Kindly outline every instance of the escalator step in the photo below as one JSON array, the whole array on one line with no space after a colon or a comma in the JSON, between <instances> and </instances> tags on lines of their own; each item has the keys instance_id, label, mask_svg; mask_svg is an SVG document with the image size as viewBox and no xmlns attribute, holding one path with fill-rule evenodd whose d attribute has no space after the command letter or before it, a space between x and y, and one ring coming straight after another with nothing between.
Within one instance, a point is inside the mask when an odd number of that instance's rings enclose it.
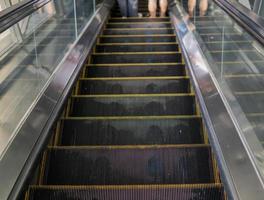
<instances>
[{"instance_id":1,"label":"escalator step","mask_svg":"<svg viewBox=\"0 0 264 200\"><path fill-rule=\"evenodd\" d=\"M120 43L112 43L98 44L96 47L96 52L151 52L155 51L159 52L164 51L179 51L178 44L175 42L170 42L152 43L146 42L144 43L130 43L126 44Z\"/></svg>"},{"instance_id":2,"label":"escalator step","mask_svg":"<svg viewBox=\"0 0 264 200\"><path fill-rule=\"evenodd\" d=\"M129 29L124 28L122 29L105 29L103 32L104 35L145 35L143 34L150 35L169 34L174 34L174 30L171 28L149 28Z\"/></svg>"},{"instance_id":3,"label":"escalator step","mask_svg":"<svg viewBox=\"0 0 264 200\"><path fill-rule=\"evenodd\" d=\"M80 94L88 95L89 94L139 94L170 93L189 93L189 79L185 77L170 77L172 78L166 77L149 77L151 78L141 77L145 79L140 79L140 77L133 77L129 78L112 78L108 79L104 78L81 79L80 84Z\"/></svg>"},{"instance_id":4,"label":"escalator step","mask_svg":"<svg viewBox=\"0 0 264 200\"><path fill-rule=\"evenodd\" d=\"M163 18L151 18L145 17L147 18L141 17L143 18L135 17L132 17L128 18L111 18L109 19L109 23L121 22L125 23L126 22L144 22L148 23L155 22L170 22L170 18L167 17Z\"/></svg>"},{"instance_id":5,"label":"escalator step","mask_svg":"<svg viewBox=\"0 0 264 200\"><path fill-rule=\"evenodd\" d=\"M184 145L178 146L174 145L160 146L137 146L134 145L130 146L101 146L93 147L89 146L83 147L59 147L49 149L47 153L47 161L43 179L44 184L53 185L92 185L105 184L110 185L133 184L173 184L206 183L214 183L214 178L212 168L210 147L206 145Z\"/></svg>"},{"instance_id":6,"label":"escalator step","mask_svg":"<svg viewBox=\"0 0 264 200\"><path fill-rule=\"evenodd\" d=\"M180 63L182 62L182 57L181 53L175 52L156 52L132 53L127 53L121 52L119 53L97 53L92 55L92 62L95 64L101 64L122 63L159 63L164 62L169 63L173 62L174 64L175 62Z\"/></svg>"},{"instance_id":7,"label":"escalator step","mask_svg":"<svg viewBox=\"0 0 264 200\"><path fill-rule=\"evenodd\" d=\"M146 116L150 115L154 116L159 115L193 115L195 112L195 100L194 96L186 94L180 95L182 94L171 95L173 94L165 95L158 94L154 95L141 95L137 94L135 95L122 95L124 96L116 95L110 95L98 97L90 96L74 96L72 99L72 111L71 116L130 116Z\"/></svg>"},{"instance_id":8,"label":"escalator step","mask_svg":"<svg viewBox=\"0 0 264 200\"><path fill-rule=\"evenodd\" d=\"M172 118L168 118L148 119L150 118L137 119L129 118L125 120L124 119L108 120L92 120L75 118L71 118L63 120L62 139L61 137L60 145L66 146L71 145L124 145L155 144L196 144L203 143L203 139L201 127L202 127L200 118L196 116L191 116L188 118L182 118L178 117Z\"/></svg>"},{"instance_id":9,"label":"escalator step","mask_svg":"<svg viewBox=\"0 0 264 200\"><path fill-rule=\"evenodd\" d=\"M225 200L223 186L220 184L192 184L190 185L152 185L118 186L74 186L38 186L30 188L29 196L28 200L49 200L53 199L60 200L71 200L75 199L82 200L144 200L149 200L164 199L166 196L166 200L176 200L174 199L183 200Z\"/></svg>"},{"instance_id":10,"label":"escalator step","mask_svg":"<svg viewBox=\"0 0 264 200\"><path fill-rule=\"evenodd\" d=\"M166 64L161 63L157 65L151 64L145 63L147 64L135 65L121 65L121 64L117 66L112 65L106 66L101 66L99 67L95 65L88 65L86 69L86 73L85 76L88 77L135 77L140 76L138 77L159 76L184 76L185 74L185 65L183 64L174 64L170 65L165 63Z\"/></svg>"},{"instance_id":11,"label":"escalator step","mask_svg":"<svg viewBox=\"0 0 264 200\"><path fill-rule=\"evenodd\" d=\"M106 24L106 28L112 28L110 29L117 28L133 28L131 29L136 28L171 28L171 23L169 22L165 23L167 22L157 22L147 23L135 22L133 23L110 23Z\"/></svg>"},{"instance_id":12,"label":"escalator step","mask_svg":"<svg viewBox=\"0 0 264 200\"><path fill-rule=\"evenodd\" d=\"M154 35L156 36L150 35L129 35L131 36L125 35L104 35L100 36L99 42L102 43L139 43L143 42L152 43L157 42L155 43L166 42L176 42L176 37L173 33L172 35Z\"/></svg>"}]
</instances>

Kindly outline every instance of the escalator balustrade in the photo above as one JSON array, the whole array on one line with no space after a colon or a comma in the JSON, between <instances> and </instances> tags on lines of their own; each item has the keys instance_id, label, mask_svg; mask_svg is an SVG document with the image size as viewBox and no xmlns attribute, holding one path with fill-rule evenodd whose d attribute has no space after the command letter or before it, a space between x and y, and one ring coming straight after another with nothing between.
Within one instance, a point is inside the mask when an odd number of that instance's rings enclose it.
<instances>
[{"instance_id":1,"label":"escalator balustrade","mask_svg":"<svg viewBox=\"0 0 264 200\"><path fill-rule=\"evenodd\" d=\"M131 18L123 19L119 17L118 8L115 6L113 14L106 25L88 62L65 109L63 117L58 122L54 138L43 155L39 175L38 184L31 185L26 194L26 200L40 200L54 199L58 200L73 199L99 200L106 199L167 199L196 200L219 200L226 199L223 186L220 181L215 161L204 129L203 124L181 53L171 26L169 18ZM140 1L139 7L142 12L147 10L147 1Z\"/></svg>"}]
</instances>

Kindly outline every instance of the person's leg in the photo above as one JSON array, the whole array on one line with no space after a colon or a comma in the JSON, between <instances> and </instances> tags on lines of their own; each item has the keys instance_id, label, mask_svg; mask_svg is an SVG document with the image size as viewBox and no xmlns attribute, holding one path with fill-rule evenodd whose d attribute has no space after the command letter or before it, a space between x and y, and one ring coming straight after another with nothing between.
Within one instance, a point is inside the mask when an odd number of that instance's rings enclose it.
<instances>
[{"instance_id":1,"label":"person's leg","mask_svg":"<svg viewBox=\"0 0 264 200\"><path fill-rule=\"evenodd\" d=\"M131 17L137 17L138 15L138 0L128 0L128 16Z\"/></svg>"},{"instance_id":2,"label":"person's leg","mask_svg":"<svg viewBox=\"0 0 264 200\"><path fill-rule=\"evenodd\" d=\"M166 15L167 10L168 6L168 1L166 0L160 0L159 4L160 2L160 17L165 17Z\"/></svg>"},{"instance_id":3,"label":"person's leg","mask_svg":"<svg viewBox=\"0 0 264 200\"><path fill-rule=\"evenodd\" d=\"M127 0L118 0L118 4L120 8L121 14L123 17L128 17L128 9Z\"/></svg>"},{"instance_id":4,"label":"person's leg","mask_svg":"<svg viewBox=\"0 0 264 200\"><path fill-rule=\"evenodd\" d=\"M200 5L199 6L200 12L200 16L204 16L208 8L208 0L200 0Z\"/></svg>"},{"instance_id":5,"label":"person's leg","mask_svg":"<svg viewBox=\"0 0 264 200\"><path fill-rule=\"evenodd\" d=\"M190 17L193 17L194 10L196 5L196 0L188 0L188 12Z\"/></svg>"},{"instance_id":6,"label":"person's leg","mask_svg":"<svg viewBox=\"0 0 264 200\"><path fill-rule=\"evenodd\" d=\"M148 8L150 13L150 17L156 17L157 2L157 0L149 0L148 4Z\"/></svg>"}]
</instances>

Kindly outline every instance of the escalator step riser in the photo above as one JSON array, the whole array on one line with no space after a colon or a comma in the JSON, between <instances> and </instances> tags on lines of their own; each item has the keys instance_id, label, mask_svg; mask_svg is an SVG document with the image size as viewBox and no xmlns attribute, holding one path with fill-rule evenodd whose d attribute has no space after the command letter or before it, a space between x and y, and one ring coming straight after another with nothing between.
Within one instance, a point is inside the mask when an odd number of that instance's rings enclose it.
<instances>
[{"instance_id":1,"label":"escalator step riser","mask_svg":"<svg viewBox=\"0 0 264 200\"><path fill-rule=\"evenodd\" d=\"M206 48L207 48L211 51L231 51L248 50L252 50L254 49L250 42L246 43L248 42L238 43L240 42L234 43L225 43L223 44L220 40L219 43L209 43L205 44Z\"/></svg>"},{"instance_id":2,"label":"escalator step riser","mask_svg":"<svg viewBox=\"0 0 264 200\"><path fill-rule=\"evenodd\" d=\"M75 199L82 200L140 200L154 200L158 199L175 200L175 199L182 200L189 200L193 199L198 200L225 200L223 187L211 186L213 187L204 187L200 186L194 187L193 186L189 188L188 187L180 188L170 188L172 187L164 188L156 188L136 189L100 189L102 188L88 189L81 188L79 189L49 189L35 188L30 190L29 200L49 200L53 199L60 200L71 200Z\"/></svg>"},{"instance_id":3,"label":"escalator step riser","mask_svg":"<svg viewBox=\"0 0 264 200\"><path fill-rule=\"evenodd\" d=\"M187 119L168 119L150 120L146 119L142 120L75 120L64 120L63 123L62 138L60 144L64 146L73 145L81 146L82 145L133 145L156 144L199 144L203 143L201 124L200 118L191 118Z\"/></svg>"},{"instance_id":4,"label":"escalator step riser","mask_svg":"<svg viewBox=\"0 0 264 200\"><path fill-rule=\"evenodd\" d=\"M127 19L119 18L112 18L107 22L112 23L121 22L125 23L123 22L144 22L148 23L155 22L170 22L170 18L125 18Z\"/></svg>"},{"instance_id":5,"label":"escalator step riser","mask_svg":"<svg viewBox=\"0 0 264 200\"><path fill-rule=\"evenodd\" d=\"M107 23L106 28L171 28L171 24L167 23L126 23L128 24L122 23L110 23L112 24L108 24Z\"/></svg>"},{"instance_id":6,"label":"escalator step riser","mask_svg":"<svg viewBox=\"0 0 264 200\"><path fill-rule=\"evenodd\" d=\"M171 80L167 79L169 80L127 80L115 81L111 80L107 81L99 80L100 81L91 80L93 81L88 80L84 80L80 81L80 94L88 95L89 94L143 94L166 93L188 93L189 91L189 79L185 79Z\"/></svg>"},{"instance_id":7,"label":"escalator step riser","mask_svg":"<svg viewBox=\"0 0 264 200\"><path fill-rule=\"evenodd\" d=\"M97 64L101 64L128 63L181 63L182 61L182 57L181 53L161 54L156 54L158 53L154 54L121 54L117 55L113 54L105 55L93 55L92 58L92 63Z\"/></svg>"},{"instance_id":8,"label":"escalator step riser","mask_svg":"<svg viewBox=\"0 0 264 200\"><path fill-rule=\"evenodd\" d=\"M118 29L117 30L111 29L107 29L103 31L103 34L106 35L150 35L167 34L174 34L174 30L170 28L166 28L168 29L130 29L126 30Z\"/></svg>"},{"instance_id":9,"label":"escalator step riser","mask_svg":"<svg viewBox=\"0 0 264 200\"><path fill-rule=\"evenodd\" d=\"M153 36L145 37L140 36L140 37L137 36L133 37L129 37L123 36L125 37L101 37L99 41L101 43L142 43L149 43L169 42L176 42L176 36L171 36L157 37Z\"/></svg>"},{"instance_id":10,"label":"escalator step riser","mask_svg":"<svg viewBox=\"0 0 264 200\"><path fill-rule=\"evenodd\" d=\"M111 184L109 185L132 184L167 184L212 183L214 182L213 172L210 160L211 153L208 146L203 147L174 148L172 147L164 148L149 148L145 149L140 148L118 149L105 148L99 149L72 148L68 149L55 149L48 151L47 166L44 175L44 184L53 185L78 185L82 184L86 185Z\"/></svg>"},{"instance_id":11,"label":"escalator step riser","mask_svg":"<svg viewBox=\"0 0 264 200\"><path fill-rule=\"evenodd\" d=\"M232 91L239 92L247 92L262 91L263 89L264 76L262 77L256 76L252 76L248 77L244 76L245 77L236 77L226 78L226 81Z\"/></svg>"},{"instance_id":12,"label":"escalator step riser","mask_svg":"<svg viewBox=\"0 0 264 200\"><path fill-rule=\"evenodd\" d=\"M215 26L209 27L211 28L207 27L208 28L204 27L202 28L198 26L196 26L196 31L200 33L201 34L207 34L214 33L212 34L218 33L222 33L224 30L224 33L237 33L236 30L235 32L233 27L224 27L224 29L220 29L219 27Z\"/></svg>"},{"instance_id":13,"label":"escalator step riser","mask_svg":"<svg viewBox=\"0 0 264 200\"><path fill-rule=\"evenodd\" d=\"M176 43L174 44L168 44L164 43L166 44L156 44L139 45L120 45L122 44L116 45L97 45L96 48L96 52L156 52L169 51L174 52L179 51L178 45Z\"/></svg>"},{"instance_id":14,"label":"escalator step riser","mask_svg":"<svg viewBox=\"0 0 264 200\"><path fill-rule=\"evenodd\" d=\"M264 125L263 127L264 121L264 115L260 116L248 116L247 118L254 129L254 132L259 140L261 141L262 145L264 145Z\"/></svg>"},{"instance_id":15,"label":"escalator step riser","mask_svg":"<svg viewBox=\"0 0 264 200\"><path fill-rule=\"evenodd\" d=\"M143 77L164 76L184 76L185 74L185 67L182 63L174 66L163 65L161 66L143 66L145 65L139 66L132 66L134 65L128 66L108 66L104 67L88 66L86 70L86 77L138 77L136 76Z\"/></svg>"},{"instance_id":16,"label":"escalator step riser","mask_svg":"<svg viewBox=\"0 0 264 200\"><path fill-rule=\"evenodd\" d=\"M72 98L72 103L73 107L71 116L146 116L169 115L193 115L195 112L195 101L193 96L187 96L165 97L155 97L152 96L148 97L122 97L124 98L116 97L112 98L108 97L92 98Z\"/></svg>"}]
</instances>

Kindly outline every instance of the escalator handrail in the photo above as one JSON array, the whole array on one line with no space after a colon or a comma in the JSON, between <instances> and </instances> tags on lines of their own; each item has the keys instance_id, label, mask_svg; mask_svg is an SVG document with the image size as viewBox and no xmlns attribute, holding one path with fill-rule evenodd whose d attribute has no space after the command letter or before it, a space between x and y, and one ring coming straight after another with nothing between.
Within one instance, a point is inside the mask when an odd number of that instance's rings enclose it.
<instances>
[{"instance_id":1,"label":"escalator handrail","mask_svg":"<svg viewBox=\"0 0 264 200\"><path fill-rule=\"evenodd\" d=\"M9 28L17 23L26 17L30 15L35 11L42 7L51 1L52 0L24 0L26 1L22 1L9 7L0 12L0 33L1 33L5 31Z\"/></svg>"},{"instance_id":2,"label":"escalator handrail","mask_svg":"<svg viewBox=\"0 0 264 200\"><path fill-rule=\"evenodd\" d=\"M252 11L245 7L237 1L229 0L214 0L217 5L219 6L229 14L241 25L252 35L263 45L264 45L264 19Z\"/></svg>"}]
</instances>

